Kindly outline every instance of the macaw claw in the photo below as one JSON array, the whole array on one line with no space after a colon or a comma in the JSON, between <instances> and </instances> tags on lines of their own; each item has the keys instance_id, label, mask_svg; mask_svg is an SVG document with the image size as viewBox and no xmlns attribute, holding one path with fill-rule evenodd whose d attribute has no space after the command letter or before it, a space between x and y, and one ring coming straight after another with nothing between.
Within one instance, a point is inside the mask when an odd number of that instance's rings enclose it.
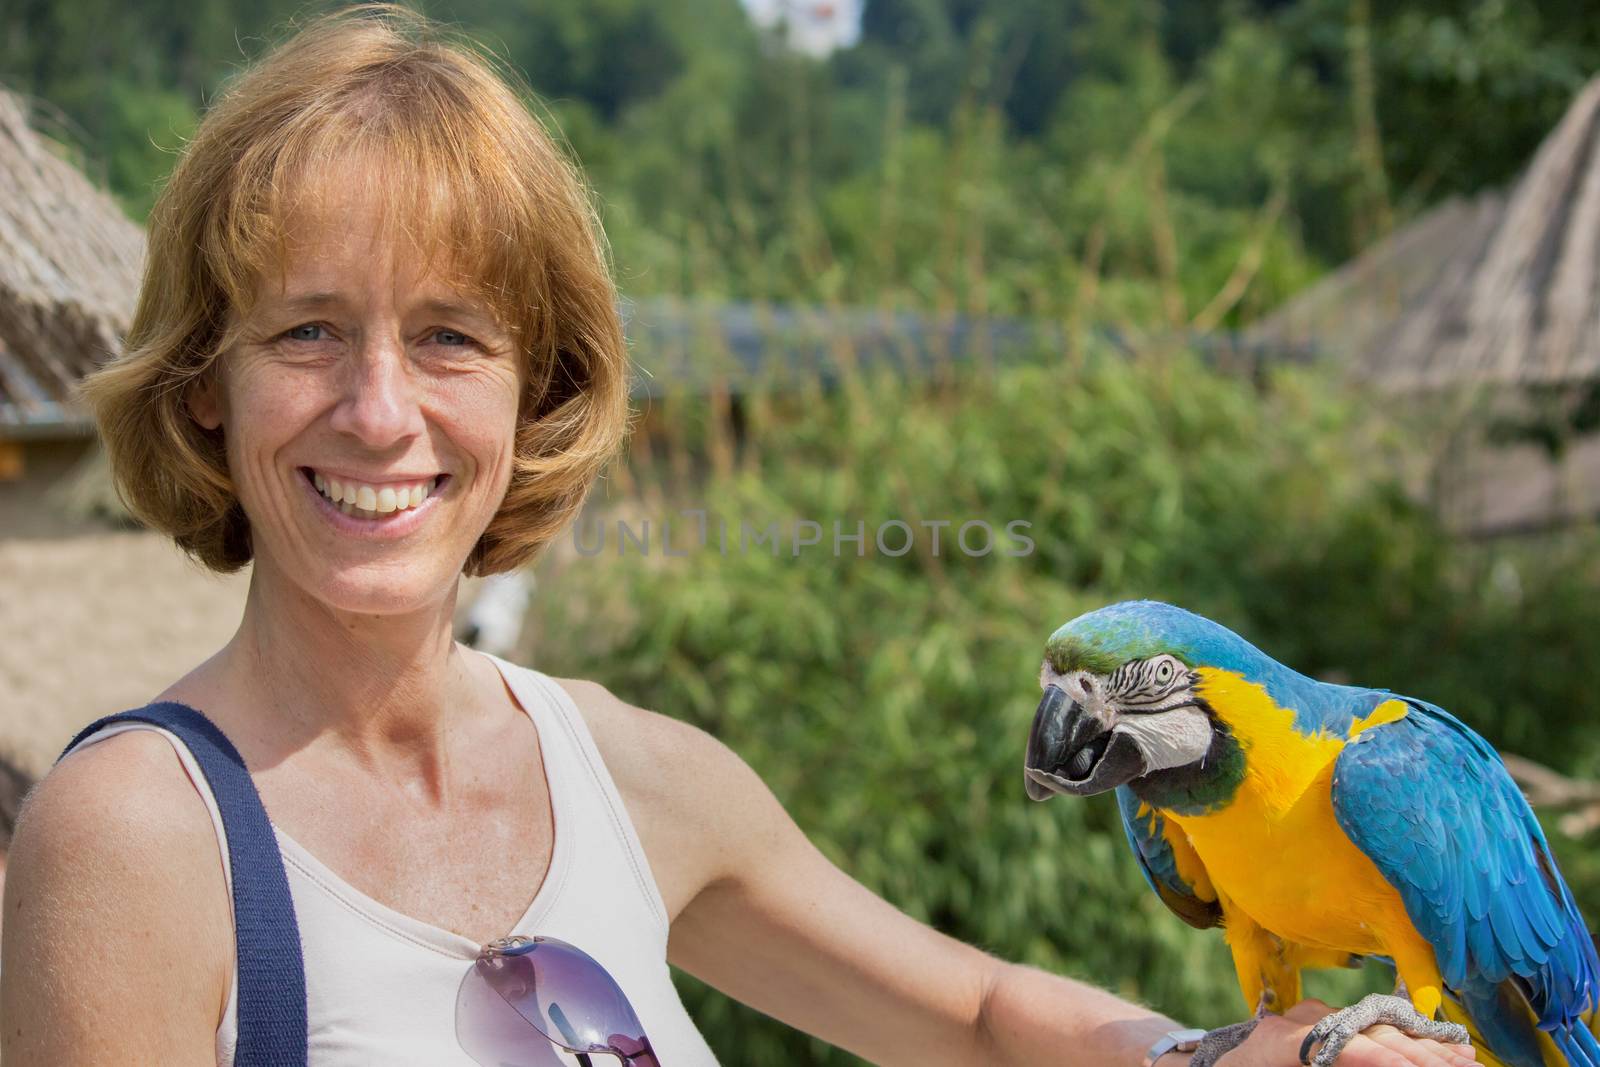
<instances>
[{"instance_id":1,"label":"macaw claw","mask_svg":"<svg viewBox=\"0 0 1600 1067\"><path fill-rule=\"evenodd\" d=\"M1270 990L1264 990L1251 1019L1209 1031L1200 1041L1191 1057L1188 1067L1212 1067L1223 1056L1241 1044L1248 1038L1262 1018L1269 1014L1269 1007L1275 997Z\"/></svg>"},{"instance_id":2,"label":"macaw claw","mask_svg":"<svg viewBox=\"0 0 1600 1067\"><path fill-rule=\"evenodd\" d=\"M1261 1018L1259 1014L1253 1018L1209 1031L1201 1040L1191 1056L1188 1067L1213 1067L1216 1062L1244 1042L1254 1030Z\"/></svg>"},{"instance_id":3,"label":"macaw claw","mask_svg":"<svg viewBox=\"0 0 1600 1067\"><path fill-rule=\"evenodd\" d=\"M1373 993L1354 1005L1328 1015L1312 1027L1301 1046L1300 1063L1309 1067L1331 1067L1350 1040L1363 1031L1375 1025L1389 1024L1411 1037L1432 1039L1443 1043L1468 1044L1470 1039L1466 1026L1429 1019L1416 1011L1409 997ZM1319 1042L1321 1047L1312 1059L1310 1049Z\"/></svg>"}]
</instances>

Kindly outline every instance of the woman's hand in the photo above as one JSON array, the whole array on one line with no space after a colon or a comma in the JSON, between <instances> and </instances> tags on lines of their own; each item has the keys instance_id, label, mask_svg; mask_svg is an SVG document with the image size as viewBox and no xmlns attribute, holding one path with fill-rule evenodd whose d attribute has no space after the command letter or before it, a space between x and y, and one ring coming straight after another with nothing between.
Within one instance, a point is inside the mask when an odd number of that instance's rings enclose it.
<instances>
[{"instance_id":1,"label":"woman's hand","mask_svg":"<svg viewBox=\"0 0 1600 1067\"><path fill-rule=\"evenodd\" d=\"M1431 1040L1410 1038L1391 1026L1379 1025L1356 1037L1339 1056L1338 1067L1467 1067L1477 1062L1473 1049L1466 1045L1447 1045ZM1292 1067L1299 1064L1299 1051L1306 1034L1314 1024L1333 1010L1320 1000L1308 999L1297 1004L1282 1016L1265 1016L1245 1042L1218 1061L1217 1067Z\"/></svg>"}]
</instances>

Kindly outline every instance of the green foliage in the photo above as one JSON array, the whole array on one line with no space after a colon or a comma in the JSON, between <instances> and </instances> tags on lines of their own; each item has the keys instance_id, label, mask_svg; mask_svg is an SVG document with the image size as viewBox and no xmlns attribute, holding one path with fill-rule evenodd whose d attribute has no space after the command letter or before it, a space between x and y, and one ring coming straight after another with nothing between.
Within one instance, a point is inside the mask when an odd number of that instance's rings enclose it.
<instances>
[{"instance_id":1,"label":"green foliage","mask_svg":"<svg viewBox=\"0 0 1600 1067\"><path fill-rule=\"evenodd\" d=\"M1029 803L1019 773L1046 637L1075 614L1129 596L1165 598L1218 618L1298 668L1406 690L1445 703L1494 740L1562 768L1588 767L1600 754L1585 725L1592 687L1581 665L1600 656L1593 544L1554 554L1456 545L1395 484L1413 439L1315 372L1273 373L1260 388L1180 354L1136 364L1106 356L964 376L939 389L851 379L840 393L753 400L743 452L724 472L656 498L662 472L636 467L655 529L680 506L707 509L709 547L676 559L607 542L601 554L552 568L543 587L537 661L544 669L599 679L629 700L689 720L719 736L753 765L829 857L910 914L1005 957L1084 977L1195 1023L1219 1024L1244 1010L1220 935L1183 927L1142 884L1108 798ZM723 1059L744 1064L851 1063L689 981L685 995ZM992 553L968 556L956 540L957 526L970 519L1030 522L1034 549L1000 535ZM1311 992L1342 1000L1388 980L1379 968L1315 978ZM894 518L919 531L914 550L895 557L879 549L873 532ZM1600 916L1600 876L1590 860L1577 880L1588 913ZM759 529L778 522L779 545L739 548L741 523ZM820 545L793 547L798 519L821 523ZM834 520L846 536L864 521L866 540L833 546ZM937 553L920 523L948 519ZM709 420L692 414L674 400L675 423ZM693 548L680 517L674 545Z\"/></svg>"},{"instance_id":2,"label":"green foliage","mask_svg":"<svg viewBox=\"0 0 1600 1067\"><path fill-rule=\"evenodd\" d=\"M632 292L898 304L1174 325L1204 309L1242 262L1255 262L1244 290L1205 325L1236 324L1269 307L1379 232L1390 200L1402 216L1439 198L1510 179L1600 60L1600 26L1581 3L1423 0L1374 5L1369 32L1380 173L1359 153L1351 7L1347 0L1197 4L1181 0L1016 0L996 6L961 0L874 0L866 5L860 45L820 62L789 54L751 26L734 0L416 0L502 55L549 104L601 193L624 284ZM42 99L135 216L141 218L203 105L232 72L331 1L19 0L0 9L0 83Z\"/></svg>"}]
</instances>

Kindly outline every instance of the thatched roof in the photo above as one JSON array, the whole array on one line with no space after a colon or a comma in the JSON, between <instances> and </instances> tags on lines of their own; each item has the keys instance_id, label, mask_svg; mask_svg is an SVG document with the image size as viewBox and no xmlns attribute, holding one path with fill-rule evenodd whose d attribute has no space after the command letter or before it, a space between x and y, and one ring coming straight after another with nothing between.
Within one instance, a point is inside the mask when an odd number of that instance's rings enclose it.
<instances>
[{"instance_id":1,"label":"thatched roof","mask_svg":"<svg viewBox=\"0 0 1600 1067\"><path fill-rule=\"evenodd\" d=\"M66 161L54 145L30 127L24 100L0 89L0 438L87 425L71 402L71 389L88 370L115 351L131 316L144 250L143 231L125 216L115 202Z\"/></svg>"},{"instance_id":2,"label":"thatched roof","mask_svg":"<svg viewBox=\"0 0 1600 1067\"><path fill-rule=\"evenodd\" d=\"M1250 331L1252 343L1299 348L1307 345L1349 360L1355 373L1396 389L1428 389L1464 385L1556 385L1600 379L1600 81L1597 77L1581 93L1510 192L1444 204L1295 299Z\"/></svg>"}]
</instances>

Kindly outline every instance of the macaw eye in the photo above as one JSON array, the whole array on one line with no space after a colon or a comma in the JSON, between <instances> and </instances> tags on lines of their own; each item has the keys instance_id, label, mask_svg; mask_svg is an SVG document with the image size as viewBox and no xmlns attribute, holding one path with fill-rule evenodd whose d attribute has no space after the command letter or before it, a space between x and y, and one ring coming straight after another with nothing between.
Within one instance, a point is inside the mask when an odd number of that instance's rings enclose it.
<instances>
[{"instance_id":1,"label":"macaw eye","mask_svg":"<svg viewBox=\"0 0 1600 1067\"><path fill-rule=\"evenodd\" d=\"M1155 671L1155 679L1158 684L1165 684L1169 683L1173 680L1175 673L1175 668L1170 660L1163 660L1157 664Z\"/></svg>"}]
</instances>

